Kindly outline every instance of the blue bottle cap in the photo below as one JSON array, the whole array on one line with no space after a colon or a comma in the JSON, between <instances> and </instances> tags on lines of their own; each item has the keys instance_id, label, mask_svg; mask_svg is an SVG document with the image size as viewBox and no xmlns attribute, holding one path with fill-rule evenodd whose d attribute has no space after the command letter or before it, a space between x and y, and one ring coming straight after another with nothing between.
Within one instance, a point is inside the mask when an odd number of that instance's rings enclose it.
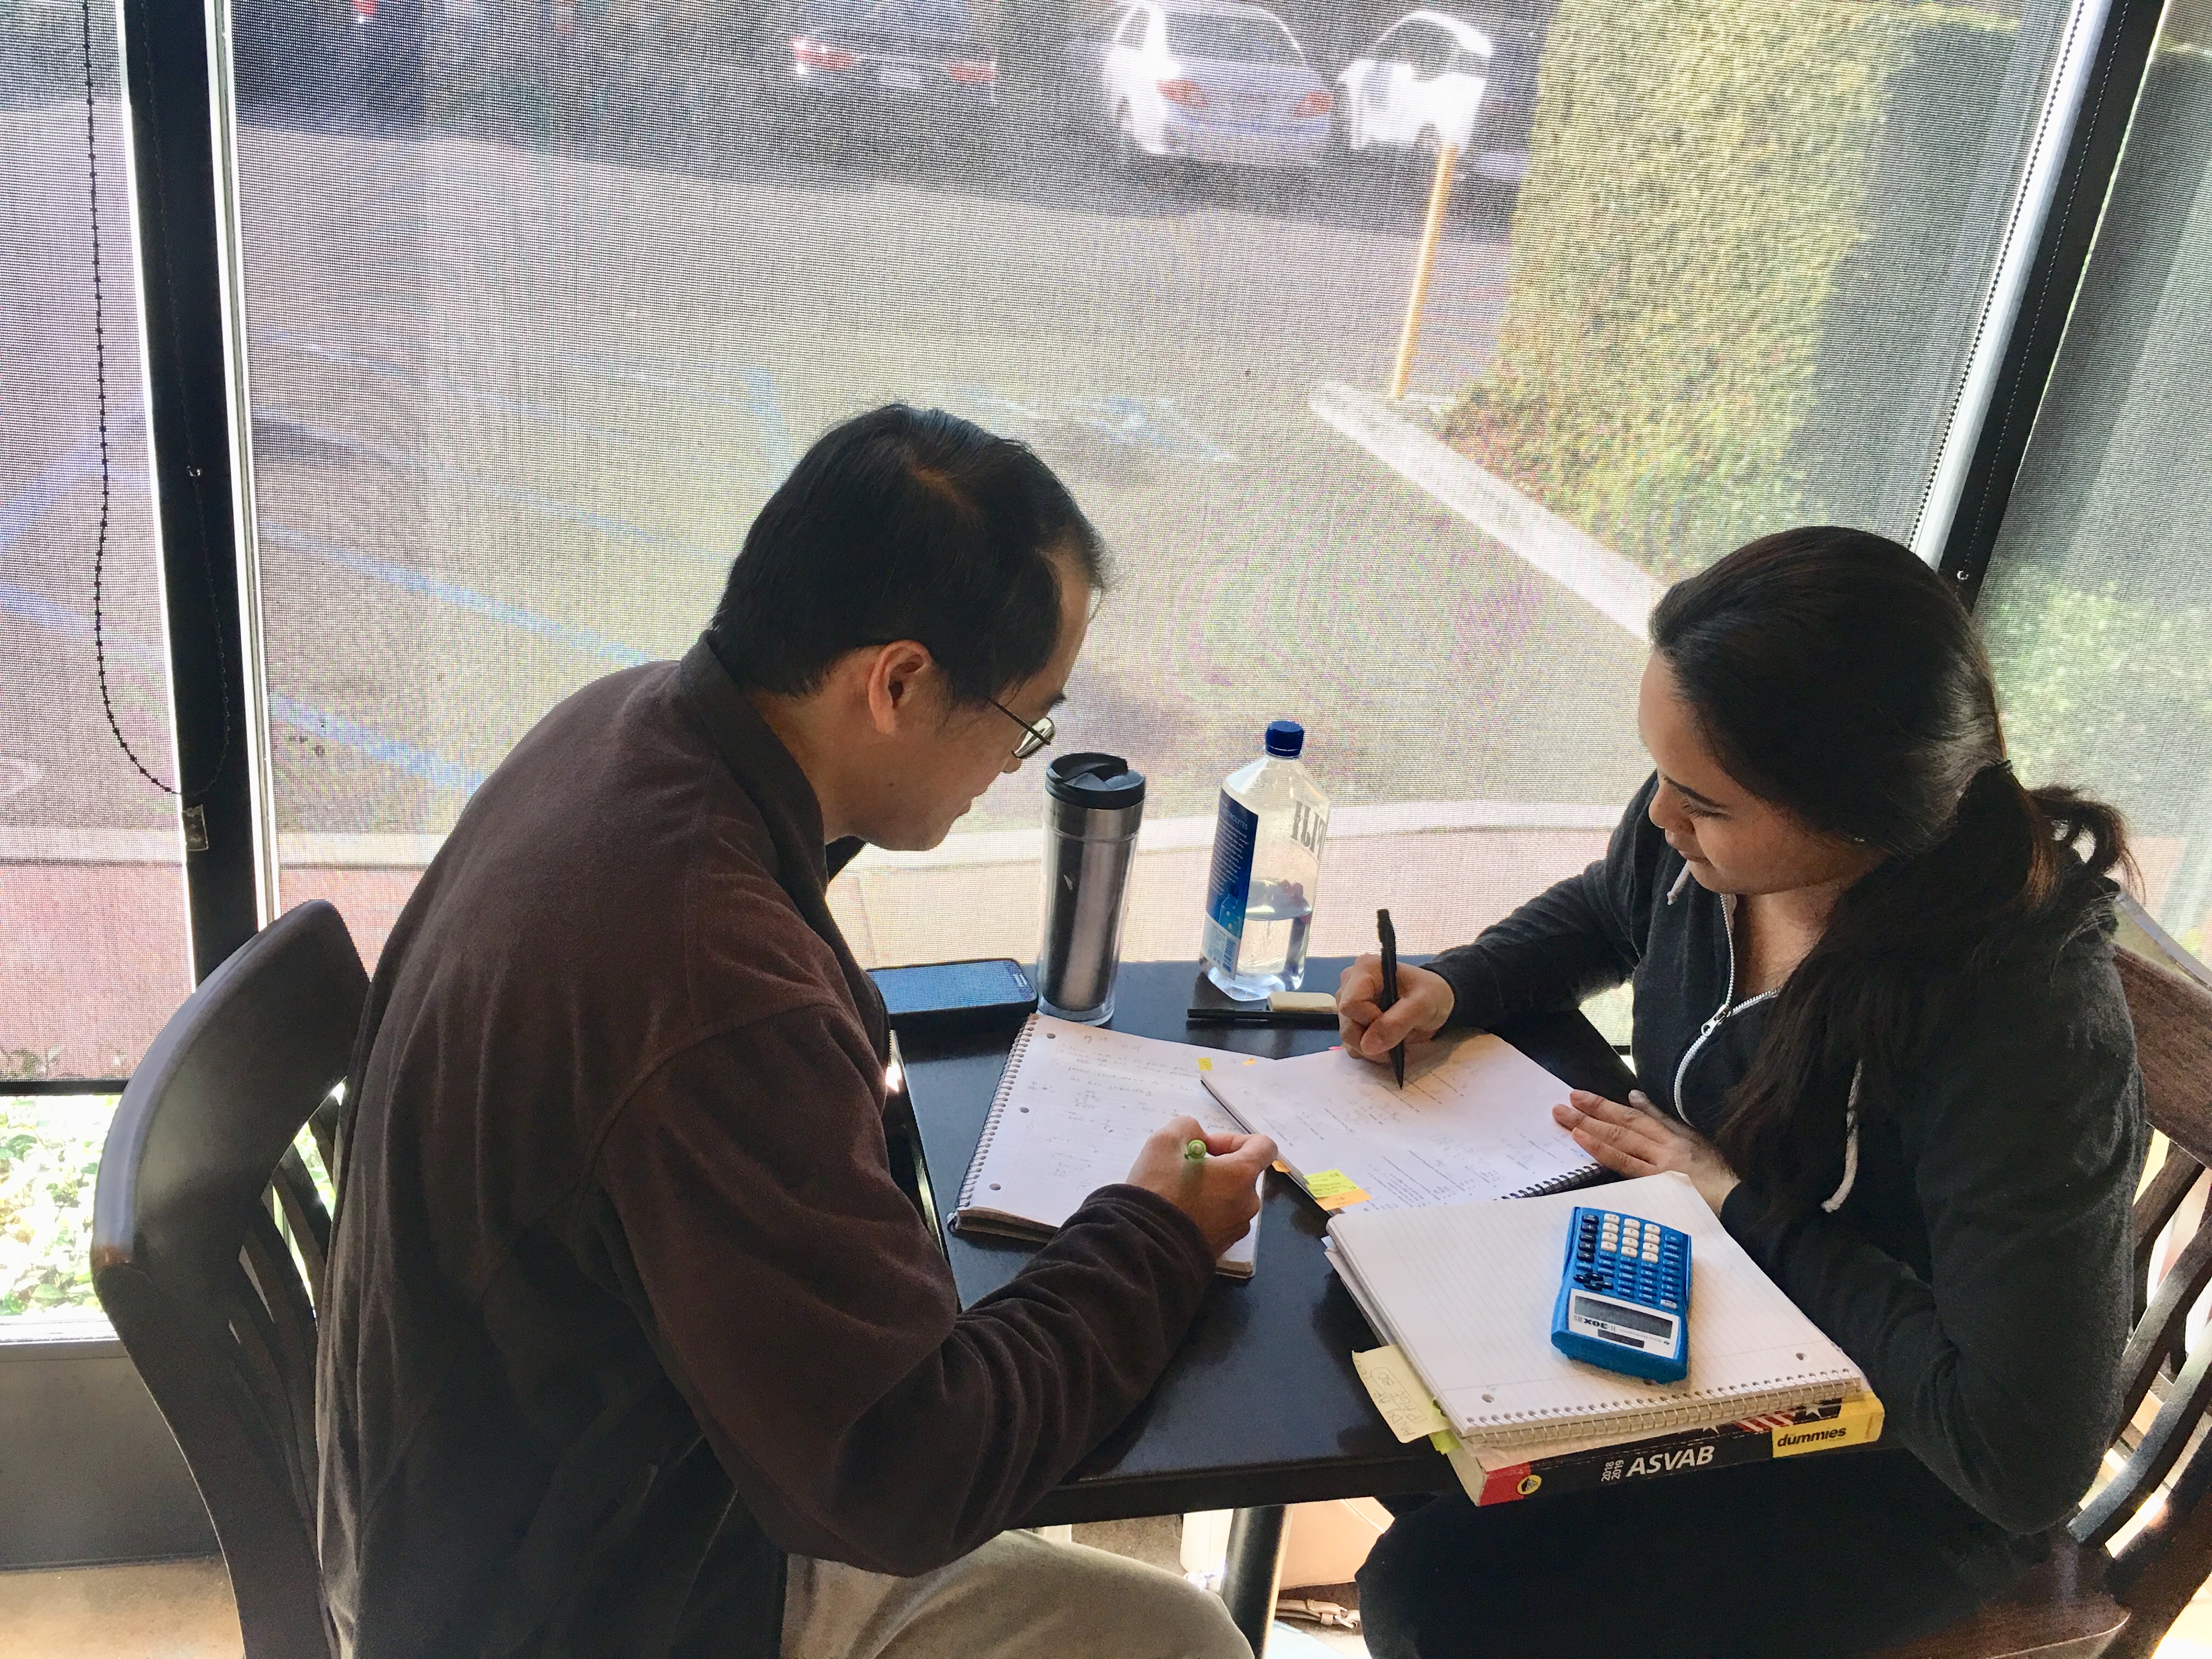
<instances>
[{"instance_id":1,"label":"blue bottle cap","mask_svg":"<svg viewBox=\"0 0 2212 1659\"><path fill-rule=\"evenodd\" d=\"M1270 756L1296 758L1301 754L1305 734L1302 725L1288 719L1271 721L1266 731L1265 751Z\"/></svg>"}]
</instances>

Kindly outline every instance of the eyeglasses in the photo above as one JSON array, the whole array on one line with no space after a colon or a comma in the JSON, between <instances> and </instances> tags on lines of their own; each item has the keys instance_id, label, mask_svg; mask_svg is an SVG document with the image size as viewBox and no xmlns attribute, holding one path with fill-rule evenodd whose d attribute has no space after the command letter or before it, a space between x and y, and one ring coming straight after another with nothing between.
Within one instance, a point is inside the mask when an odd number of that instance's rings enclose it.
<instances>
[{"instance_id":1,"label":"eyeglasses","mask_svg":"<svg viewBox=\"0 0 2212 1659\"><path fill-rule=\"evenodd\" d=\"M1024 734L1013 749L1012 757L1018 761L1024 761L1031 757L1056 739L1056 726L1049 715L1042 717L1034 725L1024 720L1004 705L994 699L991 705L1022 727Z\"/></svg>"}]
</instances>

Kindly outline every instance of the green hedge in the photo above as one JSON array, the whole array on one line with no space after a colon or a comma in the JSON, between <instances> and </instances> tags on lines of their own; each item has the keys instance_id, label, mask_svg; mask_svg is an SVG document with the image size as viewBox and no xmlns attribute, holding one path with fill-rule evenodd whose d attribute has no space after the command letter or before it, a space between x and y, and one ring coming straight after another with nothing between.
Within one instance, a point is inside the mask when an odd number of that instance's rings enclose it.
<instances>
[{"instance_id":1,"label":"green hedge","mask_svg":"<svg viewBox=\"0 0 2212 1659\"><path fill-rule=\"evenodd\" d=\"M0 1098L0 1316L95 1304L89 1273L88 1251L96 1170L113 1103L112 1098Z\"/></svg>"},{"instance_id":2,"label":"green hedge","mask_svg":"<svg viewBox=\"0 0 2212 1659\"><path fill-rule=\"evenodd\" d=\"M2031 568L2002 572L1984 590L1977 613L1999 685L2008 743L2021 775L2035 780L2057 778L2126 805L2137 826L2155 833L2188 825L2192 805L2206 781L2185 759L2212 727L2212 603L2159 605L2109 584L2090 592Z\"/></svg>"},{"instance_id":3,"label":"green hedge","mask_svg":"<svg viewBox=\"0 0 2212 1659\"><path fill-rule=\"evenodd\" d=\"M1546 48L1528 175L1514 213L1504 319L1492 372L1455 405L1447 432L1464 453L1663 577L1696 568L1752 535L1808 516L1807 468L1793 446L1822 397L1824 332L1848 258L1888 211L1886 191L1950 188L1977 155L1919 156L1920 178L1884 177L1890 98L1917 60L1983 62L1974 43L2013 27L1985 12L1835 0L1564 0ZM1969 110L1960 123L1978 147L1979 128Z\"/></svg>"}]
</instances>

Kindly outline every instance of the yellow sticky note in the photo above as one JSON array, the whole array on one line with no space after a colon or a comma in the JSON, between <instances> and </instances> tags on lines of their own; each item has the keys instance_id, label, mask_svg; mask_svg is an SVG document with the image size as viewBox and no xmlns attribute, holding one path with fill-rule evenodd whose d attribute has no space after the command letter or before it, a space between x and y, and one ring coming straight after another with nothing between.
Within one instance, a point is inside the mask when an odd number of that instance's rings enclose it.
<instances>
[{"instance_id":1,"label":"yellow sticky note","mask_svg":"<svg viewBox=\"0 0 2212 1659\"><path fill-rule=\"evenodd\" d=\"M1304 1178L1307 1190L1322 1208L1332 1211L1370 1199L1371 1195L1359 1187L1355 1181L1340 1170L1316 1171Z\"/></svg>"},{"instance_id":2,"label":"yellow sticky note","mask_svg":"<svg viewBox=\"0 0 2212 1659\"><path fill-rule=\"evenodd\" d=\"M1197 1062L1198 1069L1204 1073L1212 1070L1212 1062L1210 1058L1200 1056Z\"/></svg>"},{"instance_id":3,"label":"yellow sticky note","mask_svg":"<svg viewBox=\"0 0 2212 1659\"><path fill-rule=\"evenodd\" d=\"M1449 1423L1401 1351L1393 1345L1352 1355L1355 1366L1376 1407L1398 1440L1405 1443L1436 1433L1449 1433Z\"/></svg>"}]
</instances>

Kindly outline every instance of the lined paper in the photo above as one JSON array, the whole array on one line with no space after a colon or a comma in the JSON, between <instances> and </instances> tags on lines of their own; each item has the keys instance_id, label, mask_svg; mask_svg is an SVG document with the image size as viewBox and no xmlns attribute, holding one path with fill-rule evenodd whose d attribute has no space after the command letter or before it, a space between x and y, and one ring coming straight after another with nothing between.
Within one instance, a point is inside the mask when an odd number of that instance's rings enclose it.
<instances>
[{"instance_id":1,"label":"lined paper","mask_svg":"<svg viewBox=\"0 0 2212 1659\"><path fill-rule=\"evenodd\" d=\"M1552 1118L1550 1108L1567 1101L1568 1085L1504 1040L1485 1033L1409 1048L1405 1087L1397 1089L1388 1069L1335 1049L1256 1067L1221 1067L1206 1074L1206 1085L1247 1128L1272 1136L1285 1164L1307 1185L1325 1173L1365 1193L1363 1211L1497 1199L1595 1170L1590 1158Z\"/></svg>"},{"instance_id":2,"label":"lined paper","mask_svg":"<svg viewBox=\"0 0 2212 1659\"><path fill-rule=\"evenodd\" d=\"M1342 1212L1329 1224L1330 1238L1382 1336L1402 1349L1458 1433L1472 1443L1502 1448L1600 1435L1613 1440L1668 1429L1705 1426L1864 1390L1864 1381L1850 1360L1763 1273L1721 1224L1686 1177L1671 1173L1609 1185L1600 1194L1604 1208L1660 1222L1692 1236L1692 1280L1688 1376L1675 1384L1657 1384L1572 1361L1550 1346L1549 1333L1571 1216L1594 1195L1569 1193L1516 1201Z\"/></svg>"},{"instance_id":3,"label":"lined paper","mask_svg":"<svg viewBox=\"0 0 2212 1659\"><path fill-rule=\"evenodd\" d=\"M1206 1090L1199 1067L1210 1060L1240 1066L1243 1058L1041 1016L1034 1017L1009 1057L1009 1070L963 1191L954 1221L963 1229L1040 1237L1060 1227L1098 1187L1124 1181L1146 1139L1176 1115L1191 1115L1212 1133L1237 1133L1240 1127ZM1219 1259L1220 1271L1241 1278L1254 1271L1258 1222ZM1276 1063L1258 1060L1254 1070Z\"/></svg>"}]
</instances>

